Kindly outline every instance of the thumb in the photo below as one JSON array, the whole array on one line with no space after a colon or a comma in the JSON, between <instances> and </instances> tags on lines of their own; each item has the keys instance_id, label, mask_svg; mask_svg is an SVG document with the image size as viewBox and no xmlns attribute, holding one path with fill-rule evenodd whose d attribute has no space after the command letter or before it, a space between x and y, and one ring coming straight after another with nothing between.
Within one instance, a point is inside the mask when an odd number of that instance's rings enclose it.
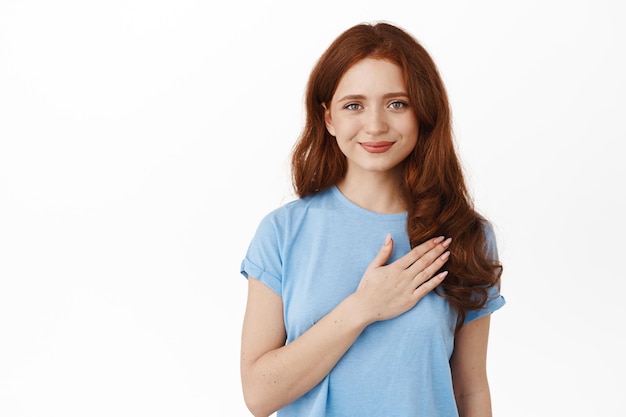
<instances>
[{"instance_id":1,"label":"thumb","mask_svg":"<svg viewBox=\"0 0 626 417\"><path fill-rule=\"evenodd\" d=\"M393 244L394 246L393 240L389 234L387 234L383 245L376 256L370 264L370 267L374 268L385 265L385 264L389 259L391 255L393 248Z\"/></svg>"}]
</instances>

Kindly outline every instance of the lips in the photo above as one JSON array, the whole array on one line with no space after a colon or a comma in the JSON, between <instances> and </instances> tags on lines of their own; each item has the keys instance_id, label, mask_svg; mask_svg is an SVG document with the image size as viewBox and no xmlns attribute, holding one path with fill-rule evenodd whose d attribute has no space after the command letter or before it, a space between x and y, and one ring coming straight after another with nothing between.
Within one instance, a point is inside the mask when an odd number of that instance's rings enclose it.
<instances>
[{"instance_id":1,"label":"lips","mask_svg":"<svg viewBox=\"0 0 626 417\"><path fill-rule=\"evenodd\" d=\"M383 141L381 142L363 142L359 144L363 147L364 151L365 150L370 153L383 153L387 151L392 147L394 143L392 142Z\"/></svg>"}]
</instances>

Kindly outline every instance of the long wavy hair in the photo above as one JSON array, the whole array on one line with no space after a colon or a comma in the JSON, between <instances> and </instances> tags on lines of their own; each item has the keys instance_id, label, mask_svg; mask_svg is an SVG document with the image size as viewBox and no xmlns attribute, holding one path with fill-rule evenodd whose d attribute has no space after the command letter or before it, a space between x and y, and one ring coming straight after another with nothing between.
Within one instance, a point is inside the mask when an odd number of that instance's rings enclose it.
<instances>
[{"instance_id":1,"label":"long wavy hair","mask_svg":"<svg viewBox=\"0 0 626 417\"><path fill-rule=\"evenodd\" d=\"M438 295L446 298L459 313L457 329L462 325L468 311L482 308L486 304L489 288L499 284L502 267L497 259L490 259L486 251L485 219L475 211L454 145L449 104L445 88L436 65L428 53L418 41L401 28L382 22L371 24L359 24L342 33L321 56L310 75L305 96L306 121L301 136L294 146L292 156L292 180L295 193L302 198L337 184L345 177L347 161L334 139L326 129L323 105L331 101L342 75L355 63L365 58L383 59L395 63L402 69L411 107L418 121L419 129L417 144L413 151L403 162L403 178L402 189L407 205L407 231L412 248L430 238L441 235L453 237L453 249L445 267L450 273L437 290Z\"/></svg>"}]
</instances>

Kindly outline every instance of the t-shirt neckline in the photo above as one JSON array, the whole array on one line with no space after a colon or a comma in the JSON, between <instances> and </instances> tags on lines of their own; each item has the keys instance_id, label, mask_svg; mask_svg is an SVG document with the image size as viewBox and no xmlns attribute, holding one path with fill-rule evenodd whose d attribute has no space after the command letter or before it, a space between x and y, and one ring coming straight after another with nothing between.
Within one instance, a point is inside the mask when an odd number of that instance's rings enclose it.
<instances>
[{"instance_id":1,"label":"t-shirt neckline","mask_svg":"<svg viewBox=\"0 0 626 417\"><path fill-rule=\"evenodd\" d=\"M338 201L349 210L353 212L354 214L367 217L374 219L395 220L405 220L407 216L407 212L395 213L379 213L371 211L359 206L348 199L339 189L336 185L335 185L330 188L332 193Z\"/></svg>"}]
</instances>

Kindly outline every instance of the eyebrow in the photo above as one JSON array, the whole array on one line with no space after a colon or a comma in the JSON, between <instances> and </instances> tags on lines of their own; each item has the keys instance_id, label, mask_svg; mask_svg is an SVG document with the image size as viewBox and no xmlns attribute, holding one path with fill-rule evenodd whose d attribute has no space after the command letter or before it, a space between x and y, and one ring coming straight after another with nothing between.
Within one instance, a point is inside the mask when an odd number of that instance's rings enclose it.
<instances>
[{"instance_id":1,"label":"eyebrow","mask_svg":"<svg viewBox=\"0 0 626 417\"><path fill-rule=\"evenodd\" d=\"M366 96L357 94L352 94L354 95L347 95L336 101L339 102L351 100L362 100L366 99ZM392 93L387 93L383 95L383 99L386 99L396 97L403 97L408 98L408 94L405 92L390 92Z\"/></svg>"}]
</instances>

